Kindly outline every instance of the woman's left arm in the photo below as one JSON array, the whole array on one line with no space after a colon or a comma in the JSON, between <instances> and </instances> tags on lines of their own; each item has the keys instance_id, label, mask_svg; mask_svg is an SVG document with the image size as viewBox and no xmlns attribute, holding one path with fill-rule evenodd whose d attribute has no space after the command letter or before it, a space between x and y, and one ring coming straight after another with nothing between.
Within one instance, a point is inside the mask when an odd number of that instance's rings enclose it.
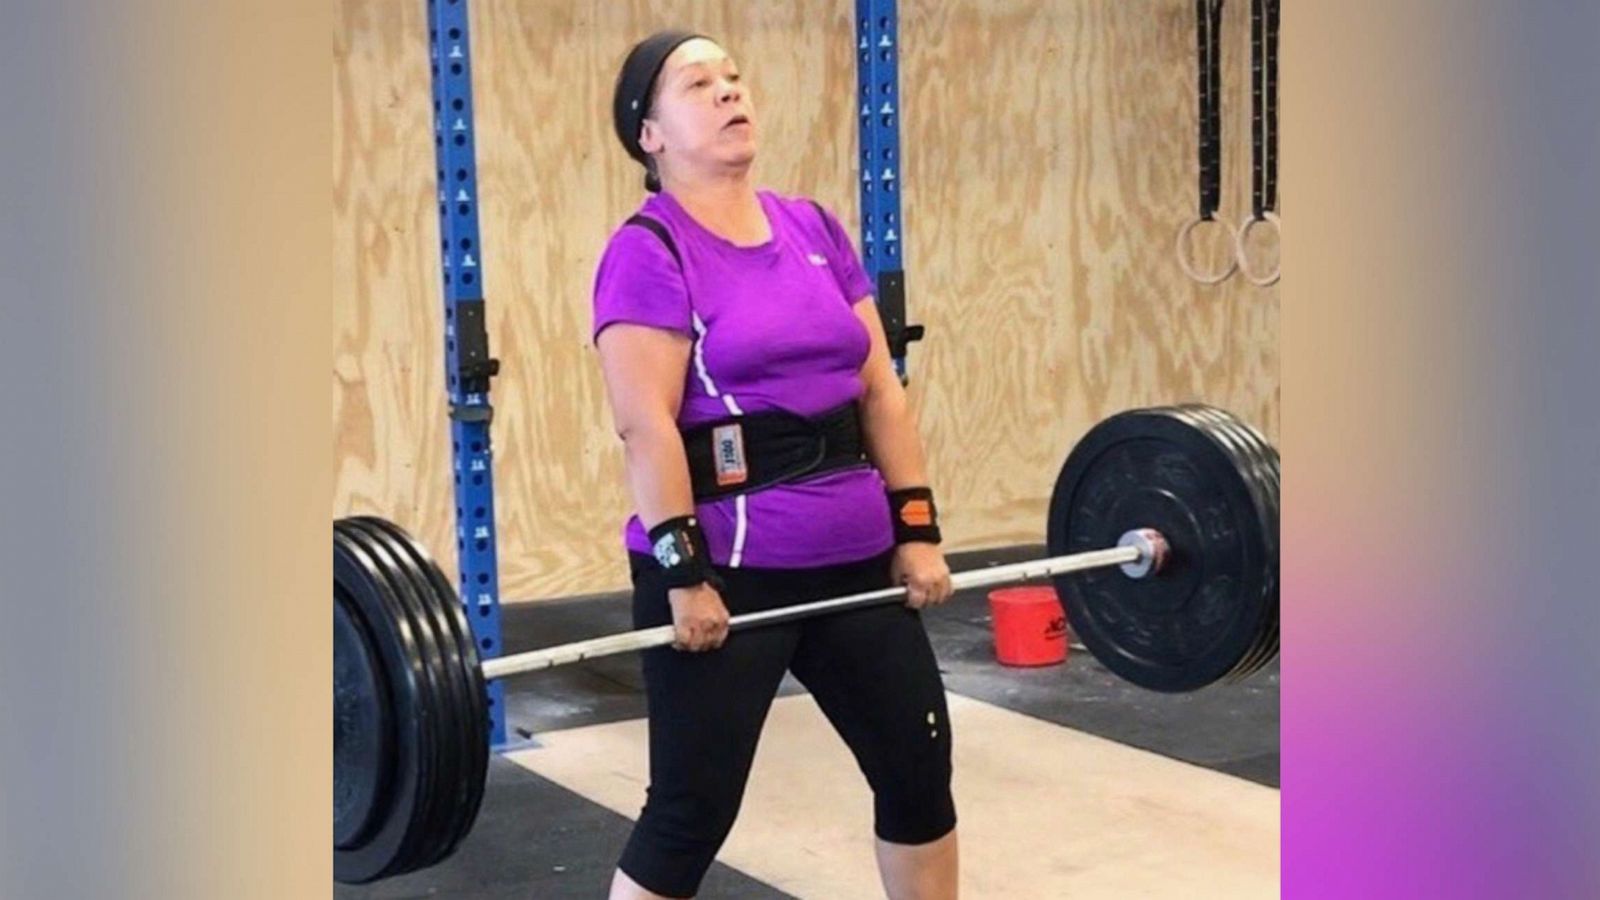
<instances>
[{"instance_id":1,"label":"woman's left arm","mask_svg":"<svg viewBox=\"0 0 1600 900\"><path fill-rule=\"evenodd\" d=\"M922 443L905 392L889 355L886 337L875 301L869 296L856 302L853 309L868 331L871 343L868 357L860 373L864 388L860 402L862 429L868 457L882 475L889 490L929 486ZM945 602L952 593L948 566L937 544L914 541L897 545L892 568L893 577L907 586L907 604L914 608Z\"/></svg>"},{"instance_id":2,"label":"woman's left arm","mask_svg":"<svg viewBox=\"0 0 1600 900\"><path fill-rule=\"evenodd\" d=\"M928 485L924 451L905 392L888 352L886 336L875 301L869 296L856 302L853 309L867 329L871 341L869 354L860 374L865 389L860 401L862 425L869 458L884 477L889 490Z\"/></svg>"}]
</instances>

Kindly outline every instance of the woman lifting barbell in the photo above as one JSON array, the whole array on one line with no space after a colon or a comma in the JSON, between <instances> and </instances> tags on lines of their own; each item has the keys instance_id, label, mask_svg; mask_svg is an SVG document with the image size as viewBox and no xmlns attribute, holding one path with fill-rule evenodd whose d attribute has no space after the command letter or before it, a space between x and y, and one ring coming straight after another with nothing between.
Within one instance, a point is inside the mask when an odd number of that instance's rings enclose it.
<instances>
[{"instance_id":1,"label":"woman lifting barbell","mask_svg":"<svg viewBox=\"0 0 1600 900\"><path fill-rule=\"evenodd\" d=\"M678 643L642 654L649 713L650 784L646 802L612 880L612 898L693 896L735 819L764 719L786 670L802 682L849 746L873 790L877 858L886 893L893 898L955 898L957 879L956 817L950 789L951 732L940 674L918 610L951 594L920 438L889 354L868 278L838 221L819 204L756 188L752 173L759 133L754 107L734 59L713 40L687 32L663 32L636 44L622 65L614 98L615 129L627 152L644 166L651 197L608 241L595 280L593 329L636 511L626 525L636 628L673 624ZM898 583L908 585L908 604L864 609L746 632L724 645L729 615Z\"/></svg>"}]
</instances>

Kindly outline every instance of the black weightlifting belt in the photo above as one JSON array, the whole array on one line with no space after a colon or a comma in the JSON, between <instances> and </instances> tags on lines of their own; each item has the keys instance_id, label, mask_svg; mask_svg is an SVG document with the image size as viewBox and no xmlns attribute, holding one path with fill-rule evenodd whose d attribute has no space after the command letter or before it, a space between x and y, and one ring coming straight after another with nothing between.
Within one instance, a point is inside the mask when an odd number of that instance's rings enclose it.
<instances>
[{"instance_id":1,"label":"black weightlifting belt","mask_svg":"<svg viewBox=\"0 0 1600 900\"><path fill-rule=\"evenodd\" d=\"M731 418L683 431L694 497L698 501L722 499L867 463L857 404L852 402L812 418L785 412L767 412Z\"/></svg>"}]
</instances>

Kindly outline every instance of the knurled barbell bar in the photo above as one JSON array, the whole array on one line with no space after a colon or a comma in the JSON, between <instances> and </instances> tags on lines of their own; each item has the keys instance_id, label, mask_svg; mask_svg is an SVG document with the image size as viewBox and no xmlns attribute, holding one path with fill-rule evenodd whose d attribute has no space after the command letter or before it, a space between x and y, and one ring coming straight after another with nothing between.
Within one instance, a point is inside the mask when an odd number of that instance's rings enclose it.
<instances>
[{"instance_id":1,"label":"knurled barbell bar","mask_svg":"<svg viewBox=\"0 0 1600 900\"><path fill-rule=\"evenodd\" d=\"M953 574L956 591L1050 576L1061 594L1072 629L1096 658L1116 675L1154 691L1186 691L1251 675L1276 657L1278 646L1278 457L1261 435L1232 415L1210 407L1190 405L1123 412L1094 426L1072 450L1060 472L1048 507L1047 558ZM480 662L461 601L436 564L406 532L381 518L355 517L334 521L335 879L345 883L367 882L432 866L447 857L470 830L482 800L488 762L487 680L672 643L672 626L638 630ZM730 632L901 600L906 589L895 587L732 617Z\"/></svg>"}]
</instances>

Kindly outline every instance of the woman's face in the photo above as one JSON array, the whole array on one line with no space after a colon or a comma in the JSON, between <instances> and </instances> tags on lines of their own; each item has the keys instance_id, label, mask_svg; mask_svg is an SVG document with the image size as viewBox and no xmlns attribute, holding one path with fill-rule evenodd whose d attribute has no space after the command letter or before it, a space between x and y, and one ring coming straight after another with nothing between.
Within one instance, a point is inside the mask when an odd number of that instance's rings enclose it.
<instances>
[{"instance_id":1,"label":"woman's face","mask_svg":"<svg viewBox=\"0 0 1600 900\"><path fill-rule=\"evenodd\" d=\"M682 44L668 57L657 80L656 93L649 116L644 120L639 141L643 149L673 168L691 167L744 166L753 161L756 151L756 125L753 105L735 63L717 43L698 37Z\"/></svg>"}]
</instances>

